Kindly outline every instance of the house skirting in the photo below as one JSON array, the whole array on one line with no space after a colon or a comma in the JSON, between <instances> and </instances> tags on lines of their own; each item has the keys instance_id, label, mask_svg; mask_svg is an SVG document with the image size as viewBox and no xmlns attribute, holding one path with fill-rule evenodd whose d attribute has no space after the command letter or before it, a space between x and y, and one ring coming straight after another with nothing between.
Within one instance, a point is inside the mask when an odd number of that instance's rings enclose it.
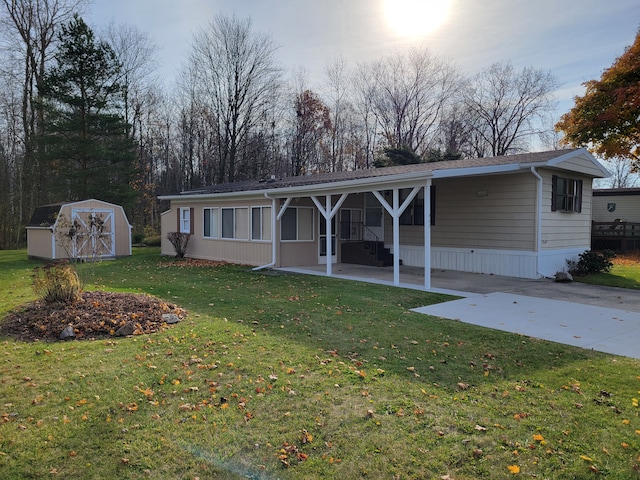
<instances>
[{"instance_id":1,"label":"house skirting","mask_svg":"<svg viewBox=\"0 0 640 480\"><path fill-rule=\"evenodd\" d=\"M586 248L544 251L540 253L539 265L537 252L527 251L483 249L475 249L431 247L431 268L449 270L536 279L545 276L550 277L559 271L565 271L567 267L567 259L576 260L579 254L589 249ZM420 246L406 246L400 245L400 258L403 265L424 267L424 248Z\"/></svg>"}]
</instances>

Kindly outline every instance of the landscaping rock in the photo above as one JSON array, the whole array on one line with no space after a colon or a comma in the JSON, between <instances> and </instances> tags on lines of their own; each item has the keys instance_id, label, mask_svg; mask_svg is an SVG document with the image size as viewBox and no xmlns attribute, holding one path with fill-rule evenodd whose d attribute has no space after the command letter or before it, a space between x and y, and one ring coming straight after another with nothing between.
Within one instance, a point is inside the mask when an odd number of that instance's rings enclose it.
<instances>
[{"instance_id":1,"label":"landscaping rock","mask_svg":"<svg viewBox=\"0 0 640 480\"><path fill-rule=\"evenodd\" d=\"M167 314L163 314L162 317L163 321L167 323L168 324L174 324L180 322L180 319L177 314L169 313Z\"/></svg>"},{"instance_id":2,"label":"landscaping rock","mask_svg":"<svg viewBox=\"0 0 640 480\"><path fill-rule=\"evenodd\" d=\"M70 340L75 338L76 337L73 326L69 325L63 329L59 336L60 340Z\"/></svg>"},{"instance_id":3,"label":"landscaping rock","mask_svg":"<svg viewBox=\"0 0 640 480\"><path fill-rule=\"evenodd\" d=\"M128 336L133 334L135 330L135 326L133 322L127 322L126 324L121 327L115 332L115 336L121 337L122 336Z\"/></svg>"},{"instance_id":4,"label":"landscaping rock","mask_svg":"<svg viewBox=\"0 0 640 480\"><path fill-rule=\"evenodd\" d=\"M557 272L555 276L555 282L566 283L572 282L574 280L573 279L572 275L568 272Z\"/></svg>"}]
</instances>

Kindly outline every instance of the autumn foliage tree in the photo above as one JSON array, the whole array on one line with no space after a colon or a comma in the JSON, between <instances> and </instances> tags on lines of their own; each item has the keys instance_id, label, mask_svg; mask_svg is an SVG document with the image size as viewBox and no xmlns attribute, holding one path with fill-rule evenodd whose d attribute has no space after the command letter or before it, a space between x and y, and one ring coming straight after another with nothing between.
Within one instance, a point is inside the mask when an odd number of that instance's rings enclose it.
<instances>
[{"instance_id":1,"label":"autumn foliage tree","mask_svg":"<svg viewBox=\"0 0 640 480\"><path fill-rule=\"evenodd\" d=\"M291 148L291 175L295 176L314 171L325 171L326 167L322 159L327 156L326 135L331 131L331 122L329 110L314 92L306 90L296 96L294 103L296 116L295 127Z\"/></svg>"},{"instance_id":2,"label":"autumn foliage tree","mask_svg":"<svg viewBox=\"0 0 640 480\"><path fill-rule=\"evenodd\" d=\"M627 48L622 56L616 59L612 66L605 70L600 80L592 80L585 83L586 91L584 95L575 98L575 105L570 111L563 115L555 128L565 134L564 142L571 145L589 147L596 153L608 159L627 158L632 161L636 170L640 169L640 31L636 36L634 44Z\"/></svg>"}]
</instances>

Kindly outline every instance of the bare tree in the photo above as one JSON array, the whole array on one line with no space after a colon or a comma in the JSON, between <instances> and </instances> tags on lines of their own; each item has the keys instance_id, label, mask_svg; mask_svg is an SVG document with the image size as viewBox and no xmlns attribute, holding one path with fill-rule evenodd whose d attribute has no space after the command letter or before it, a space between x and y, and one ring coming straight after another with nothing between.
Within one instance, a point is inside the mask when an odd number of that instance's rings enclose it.
<instances>
[{"instance_id":1,"label":"bare tree","mask_svg":"<svg viewBox=\"0 0 640 480\"><path fill-rule=\"evenodd\" d=\"M527 67L517 71L511 63L496 63L475 76L469 83L464 95L465 106L472 115L471 128L479 143L474 147L478 154L484 150L483 143L492 157L527 149L530 141L545 130L551 130L551 125L547 129L543 123L547 115L554 107L553 91L557 88L558 82L550 72Z\"/></svg>"},{"instance_id":2,"label":"bare tree","mask_svg":"<svg viewBox=\"0 0 640 480\"><path fill-rule=\"evenodd\" d=\"M119 82L124 88L124 120L134 128L137 123L136 115L142 115L143 100L150 90L154 90L158 88L152 78L158 64L156 56L157 47L150 38L148 34L139 30L135 26L124 24L119 25L112 22L108 26L103 35L114 51L121 67ZM135 130L130 133L135 135Z\"/></svg>"},{"instance_id":3,"label":"bare tree","mask_svg":"<svg viewBox=\"0 0 640 480\"><path fill-rule=\"evenodd\" d=\"M603 160L605 164L612 176L602 181L604 182L608 188L628 188L635 187L638 182L638 176L637 171L634 170L634 162L630 159L626 157L619 157L615 158Z\"/></svg>"},{"instance_id":4,"label":"bare tree","mask_svg":"<svg viewBox=\"0 0 640 480\"><path fill-rule=\"evenodd\" d=\"M218 169L217 182L231 182L236 179L238 158L243 144L258 121L269 108L270 100L275 94L280 84L279 79L281 72L275 61L276 46L269 35L253 33L250 20L241 21L235 17L227 17L221 16L212 21L208 26L195 34L189 58L190 67L195 78L199 97L209 110L216 127L219 169Z\"/></svg>"},{"instance_id":5,"label":"bare tree","mask_svg":"<svg viewBox=\"0 0 640 480\"><path fill-rule=\"evenodd\" d=\"M343 58L339 58L325 68L326 84L323 90L325 101L330 113L331 127L330 134L331 136L329 166L330 171L341 171L348 168L346 160L347 156L348 141L347 137L349 120L351 107L348 100L348 78L346 72L346 64Z\"/></svg>"},{"instance_id":6,"label":"bare tree","mask_svg":"<svg viewBox=\"0 0 640 480\"><path fill-rule=\"evenodd\" d=\"M19 117L22 125L19 134L22 152L13 160L19 164L19 174L16 178L17 207L14 216L20 224L24 224L34 207L39 203L47 200L47 192L43 185L46 179L46 171L38 164L37 147L37 138L44 130L44 113L36 100L42 88L45 72L57 40L56 35L57 27L70 19L74 12L81 11L87 0L0 0L0 34L5 50L9 50L13 59L20 65L19 73L15 73L15 80L21 87L21 104ZM14 228L15 245L22 244L22 233L20 228Z\"/></svg>"},{"instance_id":7,"label":"bare tree","mask_svg":"<svg viewBox=\"0 0 640 480\"><path fill-rule=\"evenodd\" d=\"M358 120L351 125L351 135L354 152L355 162L354 169L367 169L373 166L374 160L374 155L377 149L377 123L374 106L375 106L376 90L372 64L360 64L351 78L351 87L355 116Z\"/></svg>"},{"instance_id":8,"label":"bare tree","mask_svg":"<svg viewBox=\"0 0 640 480\"><path fill-rule=\"evenodd\" d=\"M452 96L456 93L459 82L459 75L455 68L443 60L431 54L424 49L413 49L406 55L396 54L374 64L367 70L374 76L375 88L372 107L382 133L389 147L394 148L407 148L419 155L424 154L429 148L444 107Z\"/></svg>"}]
</instances>

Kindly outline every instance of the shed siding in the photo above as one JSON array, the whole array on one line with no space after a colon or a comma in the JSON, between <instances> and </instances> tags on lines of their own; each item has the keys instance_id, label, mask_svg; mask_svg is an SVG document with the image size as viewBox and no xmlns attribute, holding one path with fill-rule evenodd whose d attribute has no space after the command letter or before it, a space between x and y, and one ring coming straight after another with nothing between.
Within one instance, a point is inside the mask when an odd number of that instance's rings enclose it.
<instances>
[{"instance_id":1,"label":"shed siding","mask_svg":"<svg viewBox=\"0 0 640 480\"><path fill-rule=\"evenodd\" d=\"M592 217L594 222L611 222L617 219L628 222L640 223L640 195L618 195L614 196L593 196ZM615 202L615 211L611 212L607 211L607 204Z\"/></svg>"},{"instance_id":2,"label":"shed siding","mask_svg":"<svg viewBox=\"0 0 640 480\"><path fill-rule=\"evenodd\" d=\"M547 170L539 172L543 178L542 220L541 237L541 250L556 250L579 249L586 250L590 249L591 219L592 179L584 176L565 174L569 177L583 180L582 205L581 213L551 212L552 184L551 178L554 172Z\"/></svg>"},{"instance_id":3,"label":"shed siding","mask_svg":"<svg viewBox=\"0 0 640 480\"><path fill-rule=\"evenodd\" d=\"M73 209L104 211L109 211L113 213L112 220L112 227L115 232L113 239L114 243L113 254L117 257L131 255L131 228L123 210L120 206L98 200L88 200L62 204L55 216L62 216L71 221ZM50 259L61 259L68 258L73 253L71 243L63 238L58 238L51 229L46 229L27 227L28 256Z\"/></svg>"},{"instance_id":4,"label":"shed siding","mask_svg":"<svg viewBox=\"0 0 640 480\"><path fill-rule=\"evenodd\" d=\"M27 233L28 255L34 258L49 259L53 259L52 244L52 234L50 228L28 228Z\"/></svg>"}]
</instances>

